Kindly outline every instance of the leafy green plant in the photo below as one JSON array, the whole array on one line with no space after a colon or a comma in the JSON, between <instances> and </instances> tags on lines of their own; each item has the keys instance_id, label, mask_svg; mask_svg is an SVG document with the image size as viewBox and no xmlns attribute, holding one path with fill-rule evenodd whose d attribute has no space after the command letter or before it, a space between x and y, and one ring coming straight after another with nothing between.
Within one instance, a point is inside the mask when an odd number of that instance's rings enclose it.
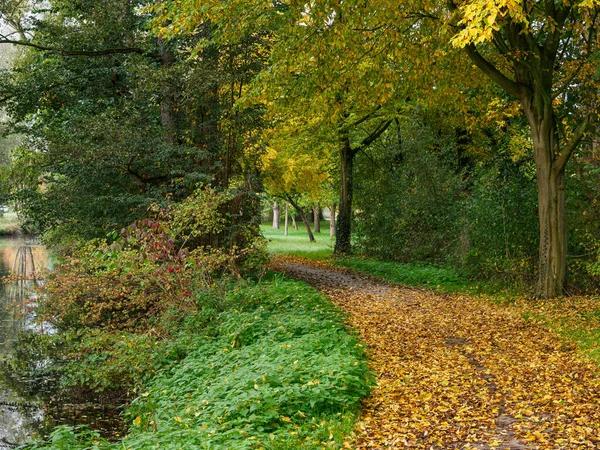
<instances>
[{"instance_id":1,"label":"leafy green plant","mask_svg":"<svg viewBox=\"0 0 600 450\"><path fill-rule=\"evenodd\" d=\"M61 449L74 448L153 448L159 444L164 448L247 449L260 447L278 449L341 447L345 436L349 433L361 398L368 394L371 382L363 346L344 324L344 318L325 296L303 283L271 275L259 283L240 282L219 299L207 300L207 294L201 294L197 301L207 304L211 314L209 320L199 312L192 314L178 324L170 339L156 349L143 339L133 351L126 350L132 338L122 341L113 349L113 356L124 350L130 359L136 352L147 358L162 357L149 364L159 372L148 377L144 386L125 414L130 426L129 434L120 443L108 444L91 431L63 427L56 430L49 441L32 444L29 448Z\"/></svg>"}]
</instances>

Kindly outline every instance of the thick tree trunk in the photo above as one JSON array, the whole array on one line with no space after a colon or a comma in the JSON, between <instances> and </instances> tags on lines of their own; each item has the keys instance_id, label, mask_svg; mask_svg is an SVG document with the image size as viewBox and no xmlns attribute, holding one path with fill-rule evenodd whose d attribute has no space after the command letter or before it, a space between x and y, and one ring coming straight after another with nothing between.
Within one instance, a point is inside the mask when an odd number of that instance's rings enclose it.
<instances>
[{"instance_id":1,"label":"thick tree trunk","mask_svg":"<svg viewBox=\"0 0 600 450\"><path fill-rule=\"evenodd\" d=\"M335 236L336 224L336 204L333 204L329 207L330 211L330 220L329 218L330 226L330 237L334 237Z\"/></svg>"},{"instance_id":2,"label":"thick tree trunk","mask_svg":"<svg viewBox=\"0 0 600 450\"><path fill-rule=\"evenodd\" d=\"M532 130L538 194L538 206L540 230L538 277L535 292L535 296L543 298L550 298L564 295L567 267L567 234L565 192L565 181L564 166L559 166L555 158L556 133L554 128L553 119L546 118L531 126ZM552 124L545 123L552 119Z\"/></svg>"},{"instance_id":3,"label":"thick tree trunk","mask_svg":"<svg viewBox=\"0 0 600 450\"><path fill-rule=\"evenodd\" d=\"M351 148L348 136L343 136L341 140L340 152L341 186L340 200L338 217L336 225L336 241L334 249L334 254L338 255L351 254L351 235L352 213L352 206L353 184L352 180L354 159L355 153Z\"/></svg>"},{"instance_id":4,"label":"thick tree trunk","mask_svg":"<svg viewBox=\"0 0 600 450\"><path fill-rule=\"evenodd\" d=\"M311 230L309 222L306 216L303 211L296 202L292 201L294 200L290 198L287 199L290 203L296 210L301 219L305 225L309 239L310 242L314 242L315 240L314 236Z\"/></svg>"},{"instance_id":5,"label":"thick tree trunk","mask_svg":"<svg viewBox=\"0 0 600 450\"><path fill-rule=\"evenodd\" d=\"M289 206L287 202L285 204L285 211L284 230L284 236L288 236L289 232Z\"/></svg>"},{"instance_id":6,"label":"thick tree trunk","mask_svg":"<svg viewBox=\"0 0 600 450\"><path fill-rule=\"evenodd\" d=\"M560 151L553 109L551 104L546 104L538 98L523 98L522 102L530 127L532 134L538 193L538 206L540 229L538 275L535 291L536 296L542 298L550 298L564 295L567 269L567 233L565 191L565 167L566 161L559 158Z\"/></svg>"},{"instance_id":7,"label":"thick tree trunk","mask_svg":"<svg viewBox=\"0 0 600 450\"><path fill-rule=\"evenodd\" d=\"M277 201L274 201L273 206L273 215L272 228L274 229L278 229L280 228L279 224L280 220L280 210L279 205Z\"/></svg>"},{"instance_id":8,"label":"thick tree trunk","mask_svg":"<svg viewBox=\"0 0 600 450\"><path fill-rule=\"evenodd\" d=\"M320 233L321 231L320 227L321 211L320 206L321 205L317 204L313 207L313 227L314 233Z\"/></svg>"},{"instance_id":9,"label":"thick tree trunk","mask_svg":"<svg viewBox=\"0 0 600 450\"><path fill-rule=\"evenodd\" d=\"M539 272L535 295L543 298L550 298L563 295L565 288L567 260L567 236L565 194L565 183L564 170L558 171L550 166L549 170L537 169L538 205L540 223Z\"/></svg>"}]
</instances>

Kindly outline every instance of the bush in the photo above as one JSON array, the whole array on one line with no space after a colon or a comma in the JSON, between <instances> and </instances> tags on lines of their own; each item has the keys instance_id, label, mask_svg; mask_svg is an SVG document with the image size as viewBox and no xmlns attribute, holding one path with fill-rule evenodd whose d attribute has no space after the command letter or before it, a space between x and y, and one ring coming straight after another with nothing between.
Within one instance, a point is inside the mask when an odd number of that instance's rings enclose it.
<instances>
[{"instance_id":1,"label":"bush","mask_svg":"<svg viewBox=\"0 0 600 450\"><path fill-rule=\"evenodd\" d=\"M369 159L360 159L356 177L357 181L355 204L358 211L355 222L357 250L362 254L386 260L405 262L415 261L435 263L444 263L456 252L459 245L460 221L464 191L463 173L458 163L458 154L453 136L443 136L414 118L398 130L402 140L398 144L388 136Z\"/></svg>"},{"instance_id":2,"label":"bush","mask_svg":"<svg viewBox=\"0 0 600 450\"><path fill-rule=\"evenodd\" d=\"M469 271L480 276L515 276L521 279L527 279L532 277L536 266L539 237L539 222L537 210L537 191L535 177L535 170L532 165L521 162L514 162L506 158L499 157L496 161L485 166L478 167L475 172L472 192L466 203L464 219L464 229L468 238L465 250L464 263Z\"/></svg>"},{"instance_id":3,"label":"bush","mask_svg":"<svg viewBox=\"0 0 600 450\"><path fill-rule=\"evenodd\" d=\"M165 332L157 318L163 316L168 309L175 309L181 312L198 308L193 299L193 292L212 288L225 277L239 277L260 269L266 260L266 253L259 237L244 229L237 236L226 233L228 222L222 209L230 199L226 193L218 193L211 189L200 189L192 197L168 210L154 209L152 216L132 224L113 237L114 243L96 240L79 249L48 277L45 289L45 300L40 311L40 318L52 324L60 330L76 330L84 327L111 330L135 331L154 329L159 335Z\"/></svg>"},{"instance_id":4,"label":"bush","mask_svg":"<svg viewBox=\"0 0 600 450\"><path fill-rule=\"evenodd\" d=\"M61 383L75 390L80 397L82 390L89 393L99 393L108 389L131 393L164 358L161 353L168 345L169 339L187 316L203 317L207 321L217 313L213 299L222 296L218 291L229 281L261 271L267 256L262 241L250 228L237 227L235 233L226 211L232 195L206 188L198 191L191 197L167 210L154 208L149 218L137 221L105 241L95 240L80 248L48 277L44 290L44 300L38 310L38 318L53 325L59 332L49 338L54 349L55 370L62 373Z\"/></svg>"}]
</instances>

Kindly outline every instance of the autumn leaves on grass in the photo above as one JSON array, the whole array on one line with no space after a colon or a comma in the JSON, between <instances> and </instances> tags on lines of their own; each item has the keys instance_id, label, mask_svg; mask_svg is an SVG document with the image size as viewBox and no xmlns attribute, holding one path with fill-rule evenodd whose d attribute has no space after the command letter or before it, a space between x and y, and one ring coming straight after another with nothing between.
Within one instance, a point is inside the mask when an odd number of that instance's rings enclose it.
<instances>
[{"instance_id":1,"label":"autumn leaves on grass","mask_svg":"<svg viewBox=\"0 0 600 450\"><path fill-rule=\"evenodd\" d=\"M423 291L390 286L321 264L317 275L309 262L288 259L281 262L290 274L317 285L331 296L335 303L348 313L348 320L369 347L371 366L377 377L377 385L367 401L350 447L358 449L375 448L472 449L579 449L600 447L600 381L597 364L580 357L572 346L566 345L557 335L524 318L516 307L501 307L480 299L462 296L441 296Z\"/></svg>"}]
</instances>

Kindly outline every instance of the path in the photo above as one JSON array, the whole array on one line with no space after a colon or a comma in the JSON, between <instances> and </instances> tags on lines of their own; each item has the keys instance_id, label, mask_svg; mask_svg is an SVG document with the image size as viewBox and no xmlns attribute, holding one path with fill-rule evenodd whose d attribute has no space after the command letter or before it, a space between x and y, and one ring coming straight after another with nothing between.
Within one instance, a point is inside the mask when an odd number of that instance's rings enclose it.
<instances>
[{"instance_id":1,"label":"path","mask_svg":"<svg viewBox=\"0 0 600 450\"><path fill-rule=\"evenodd\" d=\"M358 449L593 449L600 448L600 378L597 365L578 355L572 347L563 343L556 335L525 319L515 310L471 297L438 295L420 290L399 287L343 269L285 257L275 263L278 268L317 287L329 295L335 303L349 314L349 322L368 346L377 383L364 407L354 440L346 444L347 448Z\"/></svg>"}]
</instances>

